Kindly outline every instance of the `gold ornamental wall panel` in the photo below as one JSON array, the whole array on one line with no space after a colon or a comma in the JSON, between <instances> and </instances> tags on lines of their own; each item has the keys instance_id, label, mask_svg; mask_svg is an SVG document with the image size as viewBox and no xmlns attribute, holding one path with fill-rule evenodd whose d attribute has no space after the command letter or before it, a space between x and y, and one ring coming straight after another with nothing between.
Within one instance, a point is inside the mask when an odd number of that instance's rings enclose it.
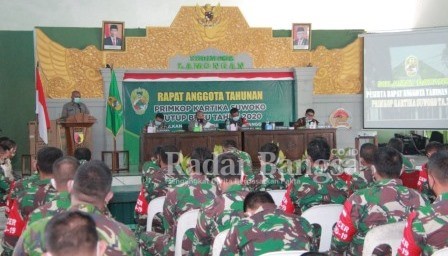
<instances>
[{"instance_id":1,"label":"gold ornamental wall panel","mask_svg":"<svg viewBox=\"0 0 448 256\"><path fill-rule=\"evenodd\" d=\"M169 61L175 55L192 55L205 49L214 48L231 55L246 53L252 58L254 68L265 69L300 67L311 65L318 68L314 83L314 94L356 94L362 91L362 40L358 39L347 47L340 49L329 50L321 46L312 51L292 51L292 37L273 37L272 28L255 28L249 27L238 7L206 6L181 7L170 27L147 27L145 37L126 37L126 46L125 51L110 52L98 50L95 46L90 46L82 50L65 48L53 41L40 30L36 28L37 42L36 50L42 77L42 82L48 98L69 98L69 93L73 90L80 90L84 98L103 98L103 83L99 69L108 64L113 64L114 68L129 69L142 69L167 70Z\"/></svg>"}]
</instances>

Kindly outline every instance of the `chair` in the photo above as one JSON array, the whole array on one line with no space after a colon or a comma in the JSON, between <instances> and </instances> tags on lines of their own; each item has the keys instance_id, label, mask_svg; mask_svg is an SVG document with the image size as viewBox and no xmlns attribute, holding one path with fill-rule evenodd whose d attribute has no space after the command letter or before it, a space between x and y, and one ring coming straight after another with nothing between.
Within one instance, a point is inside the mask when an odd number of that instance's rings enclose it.
<instances>
[{"instance_id":1,"label":"chair","mask_svg":"<svg viewBox=\"0 0 448 256\"><path fill-rule=\"evenodd\" d=\"M309 251L301 250L294 250L290 251L283 251L271 252L260 255L262 256L299 256L303 254L308 252Z\"/></svg>"},{"instance_id":2,"label":"chair","mask_svg":"<svg viewBox=\"0 0 448 256\"><path fill-rule=\"evenodd\" d=\"M320 239L319 252L324 252L330 249L332 235L334 226L338 220L344 206L340 204L326 204L324 205L320 205L314 206L304 211L301 216L307 220L311 224L316 224L320 225L321 229L321 235Z\"/></svg>"},{"instance_id":3,"label":"chair","mask_svg":"<svg viewBox=\"0 0 448 256\"><path fill-rule=\"evenodd\" d=\"M401 221L394 223L386 224L377 226L368 231L365 237L364 242L363 251L362 256L371 256L374 251L376 247L382 244L387 244L391 246L392 250L392 255L396 255L399 246L403 236L403 231L407 221Z\"/></svg>"},{"instance_id":4,"label":"chair","mask_svg":"<svg viewBox=\"0 0 448 256\"><path fill-rule=\"evenodd\" d=\"M433 253L432 256L444 256L448 255L448 248L444 248L439 250L438 250Z\"/></svg>"},{"instance_id":5,"label":"chair","mask_svg":"<svg viewBox=\"0 0 448 256\"><path fill-rule=\"evenodd\" d=\"M229 231L229 229L226 229L218 234L215 238L213 243L212 252L212 256L219 256L221 252L226 238Z\"/></svg>"},{"instance_id":6,"label":"chair","mask_svg":"<svg viewBox=\"0 0 448 256\"><path fill-rule=\"evenodd\" d=\"M286 190L270 190L268 191L267 191L272 197L274 201L277 206L280 206L284 197L286 193Z\"/></svg>"},{"instance_id":7,"label":"chair","mask_svg":"<svg viewBox=\"0 0 448 256\"><path fill-rule=\"evenodd\" d=\"M188 230L196 227L198 217L199 213L199 209L195 209L186 212L181 215L178 220L177 227L175 242L175 256L181 256L182 254L182 246L183 238L185 234Z\"/></svg>"},{"instance_id":8,"label":"chair","mask_svg":"<svg viewBox=\"0 0 448 256\"><path fill-rule=\"evenodd\" d=\"M163 207L165 200L166 196L162 196L160 197L154 198L153 201L152 199L148 205L148 207L147 226L146 231L150 231L152 230L152 226L153 220L156 214L159 213L163 212Z\"/></svg>"}]
</instances>

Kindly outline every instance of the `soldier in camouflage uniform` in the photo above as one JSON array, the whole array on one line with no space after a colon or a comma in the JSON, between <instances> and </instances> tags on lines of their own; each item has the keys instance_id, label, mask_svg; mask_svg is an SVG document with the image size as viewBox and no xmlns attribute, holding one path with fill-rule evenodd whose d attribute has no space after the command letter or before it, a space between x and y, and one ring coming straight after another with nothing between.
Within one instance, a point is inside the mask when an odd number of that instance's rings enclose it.
<instances>
[{"instance_id":1,"label":"soldier in camouflage uniform","mask_svg":"<svg viewBox=\"0 0 448 256\"><path fill-rule=\"evenodd\" d=\"M267 190L282 190L287 188L288 184L292 181L294 177L289 173L285 170L277 168L276 164L278 160L280 149L276 144L272 143L265 143L260 149L259 155L260 165L260 174L255 176L261 176L262 178L260 181L256 179L259 184L258 190L262 191Z\"/></svg>"},{"instance_id":2,"label":"soldier in camouflage uniform","mask_svg":"<svg viewBox=\"0 0 448 256\"><path fill-rule=\"evenodd\" d=\"M245 213L247 217L239 220L233 224L225 240L221 255L233 255L237 254L244 255L260 255L269 252L277 251L300 250L314 251L312 226L304 218L288 214L278 209L269 193L263 192L252 192L247 195L244 201L244 205Z\"/></svg>"},{"instance_id":3,"label":"soldier in camouflage uniform","mask_svg":"<svg viewBox=\"0 0 448 256\"><path fill-rule=\"evenodd\" d=\"M45 237L47 237L46 244L45 246L49 255L71 255L94 256L103 255L106 249L106 245L103 241L99 241L99 237L94 220L88 214L78 211L70 211L58 214L51 219L45 229Z\"/></svg>"},{"instance_id":4,"label":"soldier in camouflage uniform","mask_svg":"<svg viewBox=\"0 0 448 256\"><path fill-rule=\"evenodd\" d=\"M147 189L153 186L150 184L152 181L152 176L161 169L159 165L161 157L160 155L162 147L161 146L157 146L154 151L151 161L148 161L143 164L142 169L141 183L142 185L136 204L134 211L134 217L137 223L135 231L138 238L142 232L143 234L146 230L147 220L147 211L149 202L156 197L152 192ZM162 222L163 216L158 214L154 219L155 225L152 226L156 229L153 231L163 232L162 226Z\"/></svg>"},{"instance_id":5,"label":"soldier in camouflage uniform","mask_svg":"<svg viewBox=\"0 0 448 256\"><path fill-rule=\"evenodd\" d=\"M11 183L5 174L5 171L2 166L3 161L7 160L6 159L7 150L0 144L0 206L5 205L6 205L7 197L7 195L9 191Z\"/></svg>"},{"instance_id":6,"label":"soldier in camouflage uniform","mask_svg":"<svg viewBox=\"0 0 448 256\"><path fill-rule=\"evenodd\" d=\"M236 141L232 140L225 140L222 144L222 148L224 152L224 153L229 152L237 156L240 160L240 164L242 167L243 172L241 178L242 180L247 182L249 183L255 178L254 173L252 169L252 160L247 152L242 151L237 148Z\"/></svg>"},{"instance_id":7,"label":"soldier in camouflage uniform","mask_svg":"<svg viewBox=\"0 0 448 256\"><path fill-rule=\"evenodd\" d=\"M373 162L373 156L378 147L371 143L366 143L361 146L359 154L360 156L360 161L361 167L359 172L355 172L352 176L349 182L348 181L349 191L352 193L357 190L366 188L370 184L375 181L374 180L372 168Z\"/></svg>"},{"instance_id":8,"label":"soldier in camouflage uniform","mask_svg":"<svg viewBox=\"0 0 448 256\"><path fill-rule=\"evenodd\" d=\"M209 255L214 238L222 231L230 228L232 223L235 218L240 218L243 213L243 202L245 197L248 193L247 187L242 185L240 180L241 172L238 157L231 153L225 153L218 156L217 169L214 170L216 174L216 179L222 193L216 197L213 201L201 208L194 234L192 252L195 255ZM229 168L233 168L233 174L229 174Z\"/></svg>"},{"instance_id":9,"label":"soldier in camouflage uniform","mask_svg":"<svg viewBox=\"0 0 448 256\"><path fill-rule=\"evenodd\" d=\"M53 216L58 213L67 210L70 206L70 196L68 190L68 182L73 180L76 171L80 164L78 160L73 157L67 156L56 160L53 166L54 186L58 192L54 199L50 202L43 205L33 211L30 215L28 221L28 225L43 218Z\"/></svg>"},{"instance_id":10,"label":"soldier in camouflage uniform","mask_svg":"<svg viewBox=\"0 0 448 256\"><path fill-rule=\"evenodd\" d=\"M356 191L345 203L340 218L333 231L333 235L331 247L331 255L361 255L362 253L365 235L372 228L380 225L402 221L414 210L421 206L428 204L417 191L403 186L399 178L403 163L401 155L397 150L389 147L384 147L377 150L374 155L374 174L376 181L366 189ZM376 252L375 254L385 255L384 247L382 252Z\"/></svg>"},{"instance_id":11,"label":"soldier in camouflage uniform","mask_svg":"<svg viewBox=\"0 0 448 256\"><path fill-rule=\"evenodd\" d=\"M190 178L183 183L178 185L167 193L163 209L163 215L165 219L164 224L164 234L153 232L149 232L141 234L139 242L143 250L151 255L159 254L164 255L174 255L174 240L176 233L177 219L184 213L190 210L197 209L207 204L215 198L217 193L216 188L207 178L205 174L212 170L213 164L213 154L206 148L196 148L192 153L190 163ZM191 241L192 235L186 235L190 238L183 246L185 250L191 251Z\"/></svg>"},{"instance_id":12,"label":"soldier in camouflage uniform","mask_svg":"<svg viewBox=\"0 0 448 256\"><path fill-rule=\"evenodd\" d=\"M30 213L38 207L52 200L58 191L51 185L51 178L53 178L52 167L53 163L64 155L60 149L53 147L46 147L39 150L37 156L37 167L39 174L39 180L33 182L31 187L24 190L19 197L14 200L8 218L2 242L3 251L2 255L10 255L12 252L27 222Z\"/></svg>"},{"instance_id":13,"label":"soldier in camouflage uniform","mask_svg":"<svg viewBox=\"0 0 448 256\"><path fill-rule=\"evenodd\" d=\"M345 181L338 177L335 169L328 165L328 161L330 156L330 148L327 142L322 138L314 138L307 146L307 151L308 157L312 164L311 170L302 176L298 178L288 186L287 194L290 198L288 201L294 204L294 212L299 215L304 211L313 206L323 204L329 204L333 203L340 204L344 203L348 195L348 190ZM290 209L292 207L285 207Z\"/></svg>"},{"instance_id":14,"label":"soldier in camouflage uniform","mask_svg":"<svg viewBox=\"0 0 448 256\"><path fill-rule=\"evenodd\" d=\"M419 179L417 185L418 189L422 194L427 196L430 200L432 203L436 198L433 191L430 188L428 182L428 172L427 163L426 163L422 165L422 169L419 173ZM429 158L435 153L446 149L444 145L440 142L432 141L427 144L425 148L425 152L427 157Z\"/></svg>"},{"instance_id":15,"label":"soldier in camouflage uniform","mask_svg":"<svg viewBox=\"0 0 448 256\"><path fill-rule=\"evenodd\" d=\"M72 188L69 187L71 199L71 206L69 211L73 210L88 213L94 220L101 240L108 244L105 255L140 255L136 238L130 229L125 225L116 221L112 218L106 206L113 195L111 190L112 178L111 170L103 163L97 160L93 160L80 166L75 175ZM46 218L35 222L28 226L19 241L23 243L17 245L14 252L17 255L41 255L42 251L46 250L45 245L46 243L44 233L47 224L52 217Z\"/></svg>"},{"instance_id":16,"label":"soldier in camouflage uniform","mask_svg":"<svg viewBox=\"0 0 448 256\"><path fill-rule=\"evenodd\" d=\"M448 246L448 242L446 234L448 233L448 191L448 180L447 176L448 168L448 151L439 151L431 156L428 163L428 169L429 173L428 182L437 196L437 198L432 205L423 206L410 214L404 232L404 237L398 250L398 255L402 255L406 256L411 255L431 255L436 251Z\"/></svg>"}]
</instances>

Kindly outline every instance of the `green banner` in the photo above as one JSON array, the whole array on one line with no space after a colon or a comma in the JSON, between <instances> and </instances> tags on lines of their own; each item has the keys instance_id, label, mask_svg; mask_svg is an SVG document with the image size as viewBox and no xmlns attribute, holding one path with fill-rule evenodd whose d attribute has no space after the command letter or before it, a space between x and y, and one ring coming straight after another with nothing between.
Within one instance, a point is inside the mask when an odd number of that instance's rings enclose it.
<instances>
[{"instance_id":1,"label":"green banner","mask_svg":"<svg viewBox=\"0 0 448 256\"><path fill-rule=\"evenodd\" d=\"M182 124L187 124L194 116L196 111L201 110L205 113L206 119L217 126L228 118L230 109L234 107L238 108L241 116L246 117L251 126L261 128L261 123L267 121L284 122L284 126L289 126L289 122L293 121L295 105L294 96L294 85L292 80L267 80L263 81L253 80L246 81L175 81L123 82L124 122L124 148L130 151L130 164L139 164L139 143L140 134L146 124L154 118L156 113L163 113L171 131L182 130Z\"/></svg>"}]
</instances>

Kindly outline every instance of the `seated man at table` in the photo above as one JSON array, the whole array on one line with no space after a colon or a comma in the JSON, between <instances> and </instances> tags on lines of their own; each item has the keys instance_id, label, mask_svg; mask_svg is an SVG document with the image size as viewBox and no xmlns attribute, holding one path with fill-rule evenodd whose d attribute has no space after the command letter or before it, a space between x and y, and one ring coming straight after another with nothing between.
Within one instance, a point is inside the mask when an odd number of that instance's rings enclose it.
<instances>
[{"instance_id":1,"label":"seated man at table","mask_svg":"<svg viewBox=\"0 0 448 256\"><path fill-rule=\"evenodd\" d=\"M292 214L288 214L277 208L270 194L263 191L249 193L244 200L244 209L246 218L239 219L231 227L225 240L221 255L261 255L269 252L295 250L303 250L310 251L313 247L313 239L314 235L312 226L306 219Z\"/></svg>"},{"instance_id":2,"label":"seated man at table","mask_svg":"<svg viewBox=\"0 0 448 256\"><path fill-rule=\"evenodd\" d=\"M188 128L189 131L194 131L195 127L197 127L201 126L201 130L211 128L212 128L216 127L207 120L205 118L204 112L200 110L198 110L195 115L195 119L194 117L189 123Z\"/></svg>"},{"instance_id":3,"label":"seated man at table","mask_svg":"<svg viewBox=\"0 0 448 256\"><path fill-rule=\"evenodd\" d=\"M150 125L153 125L151 126L156 127L156 130L164 130L168 129L168 126L164 119L164 114L162 113L156 113L154 121L151 121Z\"/></svg>"},{"instance_id":4,"label":"seated man at table","mask_svg":"<svg viewBox=\"0 0 448 256\"><path fill-rule=\"evenodd\" d=\"M402 181L399 179L402 167L402 158L400 153L395 149L388 147L378 148L374 155L373 162L374 177L376 181L368 188L356 191L350 196L344 204L343 211L333 231L330 255L362 255L364 240L368 231L375 227L380 225L402 221L413 211L427 203L417 191L403 186ZM375 255L387 255L387 247L380 246Z\"/></svg>"},{"instance_id":5,"label":"seated man at table","mask_svg":"<svg viewBox=\"0 0 448 256\"><path fill-rule=\"evenodd\" d=\"M230 116L226 121L226 129L230 131L230 127L232 124L236 126L237 129L240 129L244 127L249 127L250 125L246 118L240 116L239 111L237 108L232 108L230 111Z\"/></svg>"},{"instance_id":6,"label":"seated man at table","mask_svg":"<svg viewBox=\"0 0 448 256\"><path fill-rule=\"evenodd\" d=\"M314 123L316 124L316 128L319 123L315 118L314 120L315 112L312 108L306 110L305 115L304 117L300 118L295 122L294 127L296 129L303 127L308 127L310 123Z\"/></svg>"}]
</instances>

